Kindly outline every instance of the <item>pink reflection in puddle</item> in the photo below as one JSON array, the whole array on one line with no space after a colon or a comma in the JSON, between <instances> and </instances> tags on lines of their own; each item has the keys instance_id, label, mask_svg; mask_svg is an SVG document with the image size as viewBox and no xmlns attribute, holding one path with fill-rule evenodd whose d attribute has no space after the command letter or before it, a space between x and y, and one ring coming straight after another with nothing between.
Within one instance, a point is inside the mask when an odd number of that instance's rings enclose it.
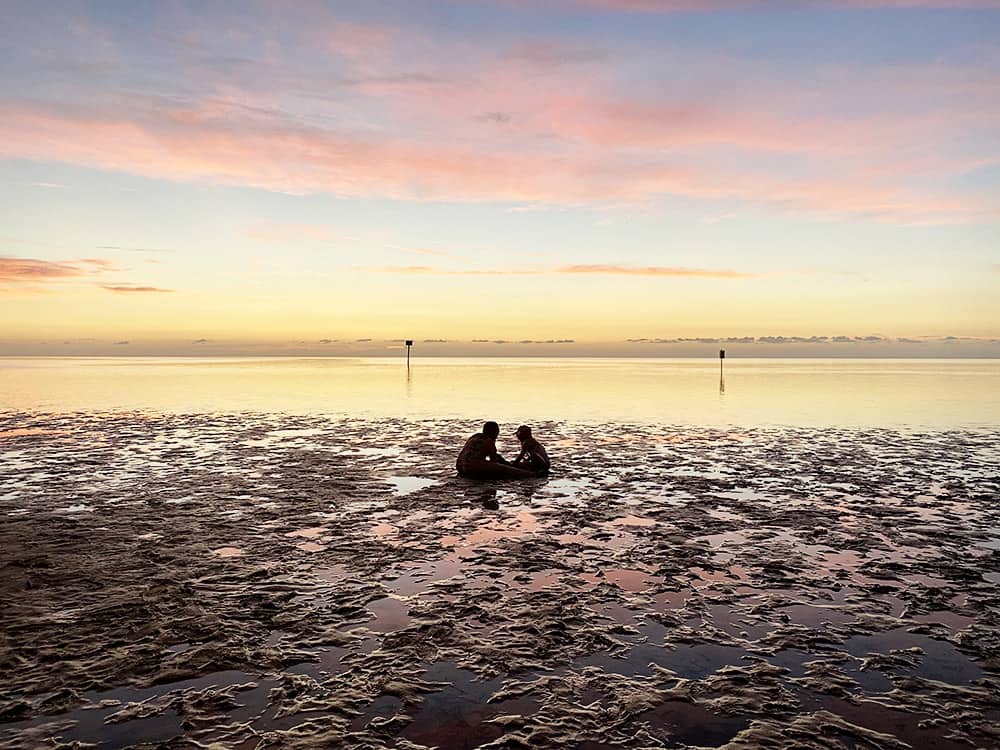
<instances>
[{"instance_id":1,"label":"pink reflection in puddle","mask_svg":"<svg viewBox=\"0 0 1000 750\"><path fill-rule=\"evenodd\" d=\"M749 536L743 532L733 531L725 532L697 537L691 541L704 541L714 548L726 546L737 546L745 544L749 541Z\"/></svg>"},{"instance_id":2,"label":"pink reflection in puddle","mask_svg":"<svg viewBox=\"0 0 1000 750\"><path fill-rule=\"evenodd\" d=\"M567 534L553 535L551 538L563 545L575 544L586 544L591 542L590 538L582 534L576 533L578 534Z\"/></svg>"},{"instance_id":3,"label":"pink reflection in puddle","mask_svg":"<svg viewBox=\"0 0 1000 750\"><path fill-rule=\"evenodd\" d=\"M509 573L499 579L508 585L515 586L531 591L539 591L545 588L561 583L563 574L561 571L554 570L529 573Z\"/></svg>"},{"instance_id":4,"label":"pink reflection in puddle","mask_svg":"<svg viewBox=\"0 0 1000 750\"><path fill-rule=\"evenodd\" d=\"M314 575L324 581L337 582L341 581L348 577L347 569L342 565L337 564L333 565L314 569Z\"/></svg>"},{"instance_id":5,"label":"pink reflection in puddle","mask_svg":"<svg viewBox=\"0 0 1000 750\"><path fill-rule=\"evenodd\" d=\"M918 615L913 617L914 621L922 623L938 623L944 625L950 630L952 634L965 629L976 622L977 618L958 614L953 612L940 610L926 615Z\"/></svg>"},{"instance_id":6,"label":"pink reflection in puddle","mask_svg":"<svg viewBox=\"0 0 1000 750\"><path fill-rule=\"evenodd\" d=\"M653 578L646 572L640 570L611 568L606 570L603 575L592 573L580 573L580 578L593 585L604 583L615 585L626 591L635 592L643 591L657 583L657 579Z\"/></svg>"},{"instance_id":7,"label":"pink reflection in puddle","mask_svg":"<svg viewBox=\"0 0 1000 750\"><path fill-rule=\"evenodd\" d=\"M430 563L421 564L403 574L389 580L387 584L396 595L406 597L415 595L425 591L430 584L452 578L462 572L463 562L457 555L453 554L440 560Z\"/></svg>"},{"instance_id":8,"label":"pink reflection in puddle","mask_svg":"<svg viewBox=\"0 0 1000 750\"><path fill-rule=\"evenodd\" d=\"M723 509L710 509L705 512L710 516L718 520L733 522L739 522L745 520L743 516Z\"/></svg>"},{"instance_id":9,"label":"pink reflection in puddle","mask_svg":"<svg viewBox=\"0 0 1000 750\"><path fill-rule=\"evenodd\" d=\"M653 519L631 515L617 518L609 522L608 525L617 526L640 527L649 527L657 525L657 521Z\"/></svg>"},{"instance_id":10,"label":"pink reflection in puddle","mask_svg":"<svg viewBox=\"0 0 1000 750\"><path fill-rule=\"evenodd\" d=\"M389 538L397 535L398 531L398 527L385 523L379 523L371 527L370 532L381 540L391 545L398 546L400 542Z\"/></svg>"},{"instance_id":11,"label":"pink reflection in puddle","mask_svg":"<svg viewBox=\"0 0 1000 750\"><path fill-rule=\"evenodd\" d=\"M656 609L660 610L667 609L675 609L684 608L688 599L694 594L689 590L682 591L670 591L658 593L651 598L657 606Z\"/></svg>"},{"instance_id":12,"label":"pink reflection in puddle","mask_svg":"<svg viewBox=\"0 0 1000 750\"><path fill-rule=\"evenodd\" d=\"M440 538L441 546L456 547L475 547L504 539L519 537L534 533L544 527L531 511L520 511L511 519L504 519L478 529L463 537L455 535L447 535Z\"/></svg>"},{"instance_id":13,"label":"pink reflection in puddle","mask_svg":"<svg viewBox=\"0 0 1000 750\"><path fill-rule=\"evenodd\" d=\"M225 558L243 556L245 553L243 549L229 546L230 547L223 547L212 550L212 554Z\"/></svg>"},{"instance_id":14,"label":"pink reflection in puddle","mask_svg":"<svg viewBox=\"0 0 1000 750\"><path fill-rule=\"evenodd\" d=\"M726 583L745 582L750 580L747 569L739 565L735 565L727 570L711 571L707 571L699 567L690 568L690 572L697 578L689 583L696 588L703 588L716 583Z\"/></svg>"},{"instance_id":15,"label":"pink reflection in puddle","mask_svg":"<svg viewBox=\"0 0 1000 750\"><path fill-rule=\"evenodd\" d=\"M922 574L911 574L902 576L902 580L908 583L919 583L929 588L943 588L949 585L948 581L938 577Z\"/></svg>"},{"instance_id":16,"label":"pink reflection in puddle","mask_svg":"<svg viewBox=\"0 0 1000 750\"><path fill-rule=\"evenodd\" d=\"M603 603L595 605L592 609L600 619L607 619L625 625L636 625L638 618L643 617L640 613L616 603Z\"/></svg>"},{"instance_id":17,"label":"pink reflection in puddle","mask_svg":"<svg viewBox=\"0 0 1000 750\"><path fill-rule=\"evenodd\" d=\"M820 565L824 566L832 570L851 570L860 566L865 561L865 555L857 552L848 550L841 552L826 552L821 555Z\"/></svg>"},{"instance_id":18,"label":"pink reflection in puddle","mask_svg":"<svg viewBox=\"0 0 1000 750\"><path fill-rule=\"evenodd\" d=\"M367 609L376 615L374 619L364 625L368 630L378 633L389 633L406 627L413 621L409 614L409 604L399 599L392 596L370 602L366 605Z\"/></svg>"},{"instance_id":19,"label":"pink reflection in puddle","mask_svg":"<svg viewBox=\"0 0 1000 750\"><path fill-rule=\"evenodd\" d=\"M308 541L295 546L299 549L306 552L317 552L325 550L326 546L317 542L312 541Z\"/></svg>"},{"instance_id":20,"label":"pink reflection in puddle","mask_svg":"<svg viewBox=\"0 0 1000 750\"><path fill-rule=\"evenodd\" d=\"M316 527L312 527L294 531L285 534L286 537L298 537L308 539L317 539L329 529L327 527L320 526Z\"/></svg>"}]
</instances>

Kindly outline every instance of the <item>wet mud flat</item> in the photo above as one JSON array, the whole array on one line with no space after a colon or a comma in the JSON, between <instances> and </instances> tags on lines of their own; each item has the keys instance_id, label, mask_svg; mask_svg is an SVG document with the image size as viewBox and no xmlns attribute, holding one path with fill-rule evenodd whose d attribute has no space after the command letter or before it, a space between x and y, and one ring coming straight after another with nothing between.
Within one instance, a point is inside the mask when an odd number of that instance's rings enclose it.
<instances>
[{"instance_id":1,"label":"wet mud flat","mask_svg":"<svg viewBox=\"0 0 1000 750\"><path fill-rule=\"evenodd\" d=\"M643 425L535 424L557 466L551 478L519 483L472 483L454 477L453 456L475 426L464 422L306 418L277 415L6 415L0 424L0 747L422 748L637 747L955 748L1000 747L1000 444L997 432L771 428L729 430Z\"/></svg>"}]
</instances>

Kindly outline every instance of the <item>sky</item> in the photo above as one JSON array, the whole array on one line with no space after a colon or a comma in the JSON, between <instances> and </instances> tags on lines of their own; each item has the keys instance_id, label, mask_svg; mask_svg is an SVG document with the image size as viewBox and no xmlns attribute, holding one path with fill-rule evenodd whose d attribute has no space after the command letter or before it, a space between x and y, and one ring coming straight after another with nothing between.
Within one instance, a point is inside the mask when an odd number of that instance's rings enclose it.
<instances>
[{"instance_id":1,"label":"sky","mask_svg":"<svg viewBox=\"0 0 1000 750\"><path fill-rule=\"evenodd\" d=\"M367 2L7 2L0 11L0 355L255 354L398 354L405 337L424 355L690 356L725 348L746 356L1000 356L1000 0L496 0Z\"/></svg>"}]
</instances>

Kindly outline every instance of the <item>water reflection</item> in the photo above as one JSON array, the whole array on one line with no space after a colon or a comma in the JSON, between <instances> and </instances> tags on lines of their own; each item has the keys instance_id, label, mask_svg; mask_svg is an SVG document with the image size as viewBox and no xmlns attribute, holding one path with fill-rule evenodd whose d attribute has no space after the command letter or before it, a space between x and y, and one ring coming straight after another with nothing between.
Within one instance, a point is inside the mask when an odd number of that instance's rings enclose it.
<instances>
[{"instance_id":1,"label":"water reflection","mask_svg":"<svg viewBox=\"0 0 1000 750\"><path fill-rule=\"evenodd\" d=\"M508 423L538 424L547 420L590 422L618 421L669 424L745 424L963 427L1000 425L1000 360L898 360L744 359L728 375L738 386L726 394L725 374L716 371L713 360L655 359L422 359L421 389L413 388L414 366L406 370L404 389L400 390L400 362L395 359L305 358L0 358L0 410L57 413L104 411L149 411L180 414L203 412L253 412L346 415L370 418L459 418L482 422L484 409ZM705 387L719 375L719 395Z\"/></svg>"}]
</instances>

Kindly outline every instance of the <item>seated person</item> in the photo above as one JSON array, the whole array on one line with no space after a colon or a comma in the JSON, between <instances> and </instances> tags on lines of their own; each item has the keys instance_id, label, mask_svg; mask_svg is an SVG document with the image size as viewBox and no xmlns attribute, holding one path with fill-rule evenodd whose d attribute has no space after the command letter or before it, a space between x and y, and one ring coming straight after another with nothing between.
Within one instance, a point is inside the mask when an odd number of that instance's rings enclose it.
<instances>
[{"instance_id":1,"label":"seated person","mask_svg":"<svg viewBox=\"0 0 1000 750\"><path fill-rule=\"evenodd\" d=\"M533 438L530 427L522 425L516 430L516 435L521 445L520 453L513 463L513 466L525 468L539 475L547 474L550 468L550 459L542 444Z\"/></svg>"},{"instance_id":2,"label":"seated person","mask_svg":"<svg viewBox=\"0 0 1000 750\"><path fill-rule=\"evenodd\" d=\"M472 436L467 440L456 461L456 468L460 476L467 478L478 479L526 478L533 476L530 471L510 465L497 451L495 441L499 434L499 426L496 422L490 421L484 424L483 431Z\"/></svg>"}]
</instances>

